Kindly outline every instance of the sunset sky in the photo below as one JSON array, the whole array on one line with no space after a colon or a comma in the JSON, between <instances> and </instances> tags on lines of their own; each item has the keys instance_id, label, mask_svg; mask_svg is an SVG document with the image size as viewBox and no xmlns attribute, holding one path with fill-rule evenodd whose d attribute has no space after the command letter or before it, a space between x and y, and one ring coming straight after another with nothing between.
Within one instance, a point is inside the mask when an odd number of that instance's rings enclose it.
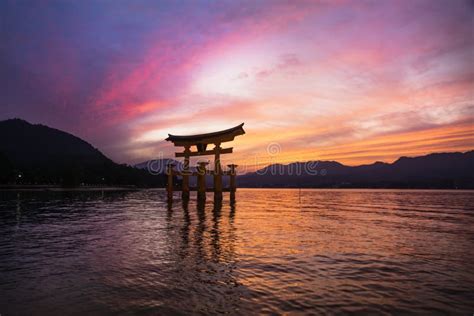
<instances>
[{"instance_id":1,"label":"sunset sky","mask_svg":"<svg viewBox=\"0 0 474 316\"><path fill-rule=\"evenodd\" d=\"M86 140L118 163L136 163L157 157L160 153L171 158L175 148L164 140L168 134L192 134L226 129L244 122L247 134L233 141L234 153L228 158L239 164L300 161L313 160L335 160L350 165L382 161L391 162L399 156L474 149L474 1L298 1L0 1L0 119L17 117L70 132ZM280 154L272 156L267 153L267 146L277 144Z\"/></svg>"}]
</instances>

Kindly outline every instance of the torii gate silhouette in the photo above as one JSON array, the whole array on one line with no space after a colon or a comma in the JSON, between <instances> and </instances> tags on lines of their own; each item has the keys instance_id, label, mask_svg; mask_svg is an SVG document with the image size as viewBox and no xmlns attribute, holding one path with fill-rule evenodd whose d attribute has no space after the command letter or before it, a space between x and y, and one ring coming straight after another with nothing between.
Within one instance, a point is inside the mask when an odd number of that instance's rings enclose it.
<instances>
[{"instance_id":1,"label":"torii gate silhouette","mask_svg":"<svg viewBox=\"0 0 474 316\"><path fill-rule=\"evenodd\" d=\"M222 191L229 191L231 199L235 198L236 185L235 178L237 165L233 164L228 165L229 171L223 171L220 162L220 154L228 154L233 152L233 148L221 148L221 144L225 142L233 141L236 136L245 134L243 127L244 123L239 125L229 129L210 133L194 135L180 136L168 134L166 141L171 141L175 146L184 147L184 152L175 152L175 157L184 157L183 169L181 172L174 170L174 164L168 164L167 170L168 180L167 187L168 199L172 201L173 191L173 176L178 175L182 176L182 199L188 199L190 191L189 182L189 176L197 176L197 185L198 199L206 199L206 191L205 174L213 174L214 182L213 190L215 199L222 199ZM191 172L189 168L189 159L193 156L204 156L206 155L214 155L214 170L210 171L206 170L207 162L199 162L197 168L197 172ZM230 184L228 189L223 189L222 180L223 175L230 175ZM208 144L213 144L214 148L210 150L206 150ZM197 151L190 150L194 145Z\"/></svg>"}]
</instances>

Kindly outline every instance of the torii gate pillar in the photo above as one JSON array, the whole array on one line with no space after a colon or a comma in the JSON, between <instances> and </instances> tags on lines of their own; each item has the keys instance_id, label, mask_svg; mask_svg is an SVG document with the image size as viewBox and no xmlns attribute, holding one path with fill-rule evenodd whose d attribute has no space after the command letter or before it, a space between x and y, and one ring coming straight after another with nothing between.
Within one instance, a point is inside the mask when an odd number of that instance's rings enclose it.
<instances>
[{"instance_id":1,"label":"torii gate pillar","mask_svg":"<svg viewBox=\"0 0 474 316\"><path fill-rule=\"evenodd\" d=\"M219 143L215 145L214 153L215 151L214 170L214 194L215 198L220 199L222 199L222 170L220 162L220 152L222 148L220 147L220 143Z\"/></svg>"}]
</instances>

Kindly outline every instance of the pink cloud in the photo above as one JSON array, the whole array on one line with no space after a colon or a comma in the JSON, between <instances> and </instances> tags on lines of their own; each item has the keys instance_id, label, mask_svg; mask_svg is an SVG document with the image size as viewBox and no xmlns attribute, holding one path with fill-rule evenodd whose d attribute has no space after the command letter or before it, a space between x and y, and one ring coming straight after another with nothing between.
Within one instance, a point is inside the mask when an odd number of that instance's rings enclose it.
<instances>
[{"instance_id":1,"label":"pink cloud","mask_svg":"<svg viewBox=\"0 0 474 316\"><path fill-rule=\"evenodd\" d=\"M416 138L423 131L430 135L432 129L446 132L457 123L466 130L465 121L471 119L474 72L472 68L474 43L472 28L472 9L469 4L438 1L359 2L288 2L273 1L266 3L242 2L236 4L217 2L204 6L185 3L179 6L170 4L167 8L133 4L107 7L108 14L99 14L99 19L81 20L81 13L89 18L90 11L79 12L69 21L62 21L65 30L57 28L58 17L53 15L46 24L47 36L35 46L26 46L18 35L20 50L10 55L22 60L7 71L9 82L22 81L21 87L31 87L31 98L21 93L7 99L8 113L25 113L35 118L52 117L52 112L61 113L50 122L86 138L114 158L123 161L144 159L160 150L172 151L159 137L167 132L216 129L245 121L249 134L237 142L245 151L239 158L265 147L269 141L279 141L288 148L287 159L297 159L299 154L306 156L321 149L327 157L364 160L361 152L369 142L387 137L394 147L378 145L364 157L382 157L384 148L391 158L393 148L404 149L390 137L394 135L407 145L406 134ZM435 149L462 148L472 143L471 134L461 134L453 138L437 136L438 145L412 141L412 152ZM17 104L40 102L38 109ZM11 76L23 62L21 75ZM34 35L24 42L34 43ZM29 19L36 17L30 11Z\"/></svg>"}]
</instances>

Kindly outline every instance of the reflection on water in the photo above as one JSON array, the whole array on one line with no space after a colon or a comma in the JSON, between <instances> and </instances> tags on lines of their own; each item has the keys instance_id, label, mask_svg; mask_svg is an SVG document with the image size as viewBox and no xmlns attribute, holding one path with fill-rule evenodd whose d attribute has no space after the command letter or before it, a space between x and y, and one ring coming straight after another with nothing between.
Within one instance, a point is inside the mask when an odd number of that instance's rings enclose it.
<instances>
[{"instance_id":1,"label":"reflection on water","mask_svg":"<svg viewBox=\"0 0 474 316\"><path fill-rule=\"evenodd\" d=\"M474 196L473 192L353 190L264 190L240 189L233 205L225 198L222 203L214 204L211 194L205 203L177 199L171 204L167 204L164 190L129 192L0 192L0 311L1 315L20 314L207 314L225 313L246 315L264 313L296 313L312 314L350 312L371 313L442 312L471 314L474 310L474 265L472 261L472 251L474 244Z\"/></svg>"}]
</instances>

